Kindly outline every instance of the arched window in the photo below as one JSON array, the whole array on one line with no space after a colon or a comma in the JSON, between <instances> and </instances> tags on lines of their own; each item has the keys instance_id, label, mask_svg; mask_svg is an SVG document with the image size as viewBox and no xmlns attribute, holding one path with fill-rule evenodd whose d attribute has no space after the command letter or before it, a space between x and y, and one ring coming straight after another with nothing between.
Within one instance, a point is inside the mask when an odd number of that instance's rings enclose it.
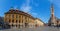
<instances>
[{"instance_id":1,"label":"arched window","mask_svg":"<svg viewBox=\"0 0 60 31\"><path fill-rule=\"evenodd\" d=\"M19 15L16 15L16 19L20 18L19 17Z\"/></svg>"},{"instance_id":2,"label":"arched window","mask_svg":"<svg viewBox=\"0 0 60 31\"><path fill-rule=\"evenodd\" d=\"M28 25L28 23L25 23L25 27L29 26Z\"/></svg>"},{"instance_id":3,"label":"arched window","mask_svg":"<svg viewBox=\"0 0 60 31\"><path fill-rule=\"evenodd\" d=\"M22 22L23 24L23 19Z\"/></svg>"},{"instance_id":4,"label":"arched window","mask_svg":"<svg viewBox=\"0 0 60 31\"><path fill-rule=\"evenodd\" d=\"M17 25L16 26L17 28Z\"/></svg>"},{"instance_id":5,"label":"arched window","mask_svg":"<svg viewBox=\"0 0 60 31\"><path fill-rule=\"evenodd\" d=\"M18 22L16 19L16 24Z\"/></svg>"},{"instance_id":6,"label":"arched window","mask_svg":"<svg viewBox=\"0 0 60 31\"><path fill-rule=\"evenodd\" d=\"M11 23L11 20L9 18L9 23Z\"/></svg>"},{"instance_id":7,"label":"arched window","mask_svg":"<svg viewBox=\"0 0 60 31\"><path fill-rule=\"evenodd\" d=\"M19 24L21 22L19 19Z\"/></svg>"},{"instance_id":8,"label":"arched window","mask_svg":"<svg viewBox=\"0 0 60 31\"><path fill-rule=\"evenodd\" d=\"M14 20L12 20L12 23L14 23Z\"/></svg>"},{"instance_id":9,"label":"arched window","mask_svg":"<svg viewBox=\"0 0 60 31\"><path fill-rule=\"evenodd\" d=\"M14 14L12 14L12 18L14 18Z\"/></svg>"}]
</instances>

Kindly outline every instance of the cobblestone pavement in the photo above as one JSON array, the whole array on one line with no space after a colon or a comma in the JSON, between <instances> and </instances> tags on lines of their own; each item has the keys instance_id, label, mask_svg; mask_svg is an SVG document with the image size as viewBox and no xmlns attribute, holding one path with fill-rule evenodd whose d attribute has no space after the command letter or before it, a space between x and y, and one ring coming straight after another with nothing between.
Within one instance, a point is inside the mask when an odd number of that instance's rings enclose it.
<instances>
[{"instance_id":1,"label":"cobblestone pavement","mask_svg":"<svg viewBox=\"0 0 60 31\"><path fill-rule=\"evenodd\" d=\"M54 27L37 27L35 28L26 28L18 29L14 28L16 29L12 29L0 30L1 31L60 31L60 28Z\"/></svg>"}]
</instances>

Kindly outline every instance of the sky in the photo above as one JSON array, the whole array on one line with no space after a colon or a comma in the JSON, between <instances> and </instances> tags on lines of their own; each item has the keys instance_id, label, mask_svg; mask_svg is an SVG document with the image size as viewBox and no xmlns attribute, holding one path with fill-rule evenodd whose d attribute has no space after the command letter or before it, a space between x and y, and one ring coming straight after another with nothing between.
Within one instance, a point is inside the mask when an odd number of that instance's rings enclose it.
<instances>
[{"instance_id":1,"label":"sky","mask_svg":"<svg viewBox=\"0 0 60 31\"><path fill-rule=\"evenodd\" d=\"M15 10L17 7L18 9L30 14L31 15L36 18L37 18L41 19L44 23L48 23L49 18L50 20L51 12L51 5L53 2L54 8L54 12L56 17L59 18L60 18L60 0L0 0L0 16L3 17L4 17L4 13L8 11L9 11L9 10L12 6Z\"/></svg>"}]
</instances>

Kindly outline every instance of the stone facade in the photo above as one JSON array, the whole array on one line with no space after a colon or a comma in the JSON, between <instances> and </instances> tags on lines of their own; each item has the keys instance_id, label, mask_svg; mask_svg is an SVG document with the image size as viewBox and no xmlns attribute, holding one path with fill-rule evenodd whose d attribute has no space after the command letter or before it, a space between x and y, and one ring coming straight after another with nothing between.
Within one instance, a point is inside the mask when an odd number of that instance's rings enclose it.
<instances>
[{"instance_id":1,"label":"stone facade","mask_svg":"<svg viewBox=\"0 0 60 31\"><path fill-rule=\"evenodd\" d=\"M15 27L18 28L27 27L31 27L34 26L34 21L36 19L29 14L20 10L16 9L10 9L9 11L5 13L4 20L4 22L10 23L9 24L11 28ZM33 25L32 25L32 24L33 24ZM30 26L30 25L31 25L31 26Z\"/></svg>"},{"instance_id":2,"label":"stone facade","mask_svg":"<svg viewBox=\"0 0 60 31\"><path fill-rule=\"evenodd\" d=\"M43 20L36 18L35 21L36 26L44 26L44 22L41 21Z\"/></svg>"},{"instance_id":3,"label":"stone facade","mask_svg":"<svg viewBox=\"0 0 60 31\"><path fill-rule=\"evenodd\" d=\"M60 21L54 14L54 7L52 3L51 10L51 16L48 22L48 25L51 26L55 26L60 25Z\"/></svg>"}]
</instances>

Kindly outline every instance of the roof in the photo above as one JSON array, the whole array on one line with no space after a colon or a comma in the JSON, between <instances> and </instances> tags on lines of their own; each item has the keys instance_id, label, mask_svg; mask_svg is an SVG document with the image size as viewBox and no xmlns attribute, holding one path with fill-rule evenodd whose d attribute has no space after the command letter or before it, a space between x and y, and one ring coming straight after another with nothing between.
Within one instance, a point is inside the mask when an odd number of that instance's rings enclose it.
<instances>
[{"instance_id":1,"label":"roof","mask_svg":"<svg viewBox=\"0 0 60 31\"><path fill-rule=\"evenodd\" d=\"M34 17L27 13L20 10L14 9L10 9L9 11L4 14L20 14L28 16L34 19L36 19Z\"/></svg>"},{"instance_id":2,"label":"roof","mask_svg":"<svg viewBox=\"0 0 60 31\"><path fill-rule=\"evenodd\" d=\"M37 18L34 18L40 20L41 22L45 24L41 19Z\"/></svg>"},{"instance_id":3,"label":"roof","mask_svg":"<svg viewBox=\"0 0 60 31\"><path fill-rule=\"evenodd\" d=\"M55 16L54 16L56 21L60 21L60 19ZM48 23L52 23L51 22L52 17L51 16L48 22Z\"/></svg>"},{"instance_id":4,"label":"roof","mask_svg":"<svg viewBox=\"0 0 60 31\"><path fill-rule=\"evenodd\" d=\"M57 19L57 21L60 21L60 19Z\"/></svg>"}]
</instances>

